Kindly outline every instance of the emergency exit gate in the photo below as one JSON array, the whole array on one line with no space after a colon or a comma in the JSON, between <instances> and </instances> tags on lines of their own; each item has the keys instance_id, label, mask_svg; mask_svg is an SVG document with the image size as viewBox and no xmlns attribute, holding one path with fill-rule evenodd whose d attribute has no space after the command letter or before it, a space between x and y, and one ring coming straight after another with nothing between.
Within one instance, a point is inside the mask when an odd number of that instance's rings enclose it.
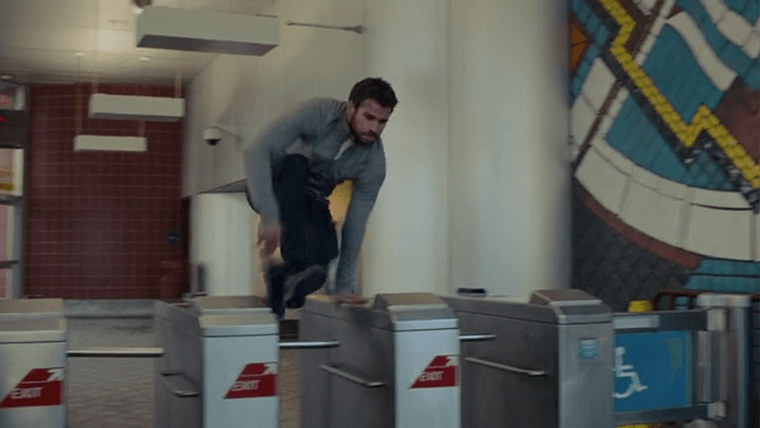
<instances>
[{"instance_id":1,"label":"emergency exit gate","mask_svg":"<svg viewBox=\"0 0 760 428\"><path fill-rule=\"evenodd\" d=\"M533 293L529 302L512 299L452 297L443 298L456 311L463 331L488 331L496 334L496 341L462 345L462 427L570 428L605 427L626 424L710 419L722 428L750 428L749 386L749 296L702 294L698 299L700 309L629 314L614 313L598 299L580 290L548 290Z\"/></svg>"}]
</instances>

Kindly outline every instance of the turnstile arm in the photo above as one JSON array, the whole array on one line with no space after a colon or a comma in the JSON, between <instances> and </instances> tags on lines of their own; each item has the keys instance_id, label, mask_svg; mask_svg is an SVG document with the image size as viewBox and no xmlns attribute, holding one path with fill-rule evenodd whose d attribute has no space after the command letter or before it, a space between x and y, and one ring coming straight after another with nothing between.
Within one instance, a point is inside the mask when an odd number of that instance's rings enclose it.
<instances>
[{"instance_id":1,"label":"turnstile arm","mask_svg":"<svg viewBox=\"0 0 760 428\"><path fill-rule=\"evenodd\" d=\"M158 358L163 356L164 352L164 348L158 347L145 347L141 348L135 347L93 347L95 348L74 349L70 349L66 352L68 357L101 358Z\"/></svg>"},{"instance_id":2,"label":"turnstile arm","mask_svg":"<svg viewBox=\"0 0 760 428\"><path fill-rule=\"evenodd\" d=\"M310 349L331 348L338 347L340 342L334 341L286 341L279 344L280 349Z\"/></svg>"},{"instance_id":3,"label":"turnstile arm","mask_svg":"<svg viewBox=\"0 0 760 428\"><path fill-rule=\"evenodd\" d=\"M496 334L462 334L459 341L464 342L487 341L496 340L497 336Z\"/></svg>"},{"instance_id":4,"label":"turnstile arm","mask_svg":"<svg viewBox=\"0 0 760 428\"><path fill-rule=\"evenodd\" d=\"M319 366L319 368L329 373L345 379L365 387L370 388L375 388L384 387L387 385L383 382L379 381L369 381L362 378L358 376L351 374L339 369L331 365L325 364Z\"/></svg>"},{"instance_id":5,"label":"turnstile arm","mask_svg":"<svg viewBox=\"0 0 760 428\"><path fill-rule=\"evenodd\" d=\"M195 397L199 396L199 390L188 380L185 377L180 371L166 371L160 373L160 377L167 388L176 396L182 398Z\"/></svg>"},{"instance_id":6,"label":"turnstile arm","mask_svg":"<svg viewBox=\"0 0 760 428\"><path fill-rule=\"evenodd\" d=\"M508 372L514 373L531 377L542 377L547 375L546 371L538 370L534 370L514 367L494 362L473 357L467 357L466 360L472 363Z\"/></svg>"}]
</instances>

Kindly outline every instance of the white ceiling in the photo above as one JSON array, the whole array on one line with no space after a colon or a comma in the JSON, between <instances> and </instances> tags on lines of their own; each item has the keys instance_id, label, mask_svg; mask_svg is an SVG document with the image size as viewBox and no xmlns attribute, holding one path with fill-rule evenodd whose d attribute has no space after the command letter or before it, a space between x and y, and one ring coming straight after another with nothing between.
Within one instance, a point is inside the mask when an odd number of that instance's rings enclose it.
<instances>
[{"instance_id":1,"label":"white ceiling","mask_svg":"<svg viewBox=\"0 0 760 428\"><path fill-rule=\"evenodd\" d=\"M137 15L133 0L0 0L0 74L9 74L12 81L24 83L125 82L173 85L179 74L185 83L196 75L216 54L176 51L135 47L134 22ZM191 9L204 9L251 15L262 12L272 0L153 0L153 5Z\"/></svg>"}]
</instances>

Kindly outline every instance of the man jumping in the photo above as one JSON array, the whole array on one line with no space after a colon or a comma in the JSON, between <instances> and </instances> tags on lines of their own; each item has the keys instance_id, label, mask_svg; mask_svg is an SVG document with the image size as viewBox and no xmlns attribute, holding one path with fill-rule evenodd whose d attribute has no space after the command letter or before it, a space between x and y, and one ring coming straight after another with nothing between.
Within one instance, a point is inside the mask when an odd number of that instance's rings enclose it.
<instances>
[{"instance_id":1,"label":"man jumping","mask_svg":"<svg viewBox=\"0 0 760 428\"><path fill-rule=\"evenodd\" d=\"M311 99L269 124L243 154L250 204L261 217L257 240L266 255L271 255L280 245L283 264L266 266L267 301L277 316L282 317L285 308L300 308L305 302L305 297L322 287L327 277L327 265L339 255L336 282L336 294L351 295L356 289L356 267L367 221L385 177L385 157L380 135L398 101L389 83L379 78L367 78L354 85L347 101L324 98ZM336 185L347 180L353 181L351 198L342 232L340 252L335 229L328 205L328 197Z\"/></svg>"}]
</instances>

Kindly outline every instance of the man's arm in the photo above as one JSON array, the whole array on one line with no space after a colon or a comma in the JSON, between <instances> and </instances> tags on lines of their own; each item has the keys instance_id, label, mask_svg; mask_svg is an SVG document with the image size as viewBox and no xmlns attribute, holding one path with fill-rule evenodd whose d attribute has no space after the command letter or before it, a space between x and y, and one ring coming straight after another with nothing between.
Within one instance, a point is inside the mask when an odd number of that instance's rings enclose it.
<instances>
[{"instance_id":1,"label":"man's arm","mask_svg":"<svg viewBox=\"0 0 760 428\"><path fill-rule=\"evenodd\" d=\"M323 99L313 99L304 103L295 109L281 116L266 127L251 144L246 147L243 152L244 167L247 179L248 195L254 208L262 216L258 234L258 242L265 242L264 252L268 254L275 250L279 242L280 231L279 216L279 207L274 193L272 181L272 162L274 157L284 155L286 148L298 139L309 140L318 134L325 121L324 117L327 110L327 105L333 100Z\"/></svg>"},{"instance_id":2,"label":"man's arm","mask_svg":"<svg viewBox=\"0 0 760 428\"><path fill-rule=\"evenodd\" d=\"M385 159L381 146L379 156L375 157L367 167L362 175L354 180L352 194L342 232L340 256L336 278L336 291L339 295L356 291L357 281L357 266L358 256L364 236L367 221L385 177L386 170Z\"/></svg>"}]
</instances>

